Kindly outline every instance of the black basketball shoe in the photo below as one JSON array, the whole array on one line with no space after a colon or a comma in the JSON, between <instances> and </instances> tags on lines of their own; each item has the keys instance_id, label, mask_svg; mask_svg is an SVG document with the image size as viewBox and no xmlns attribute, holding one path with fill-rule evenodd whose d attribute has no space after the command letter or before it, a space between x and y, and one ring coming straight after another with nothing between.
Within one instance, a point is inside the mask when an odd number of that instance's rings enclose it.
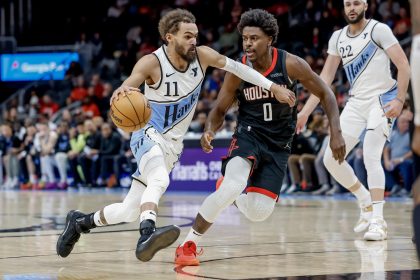
<instances>
[{"instance_id":1,"label":"black basketball shoe","mask_svg":"<svg viewBox=\"0 0 420 280\"><path fill-rule=\"evenodd\" d=\"M167 247L174 243L178 238L180 234L180 228L175 225L171 225L159 228L155 228L155 222L151 220L144 220L140 225L140 232L141 236L137 244L136 253L136 257L141 261L146 262L152 259L153 257L158 251Z\"/></svg>"},{"instance_id":2,"label":"black basketball shoe","mask_svg":"<svg viewBox=\"0 0 420 280\"><path fill-rule=\"evenodd\" d=\"M57 242L56 249L58 255L64 258L68 256L71 252L76 242L79 240L81 233L89 233L91 228L95 227L94 226L93 220L86 222L86 220L90 220L93 218L93 214L87 215L77 210L71 210L67 215L66 220L66 224L65 228L63 232L60 236ZM88 225L93 223L93 226Z\"/></svg>"}]
</instances>

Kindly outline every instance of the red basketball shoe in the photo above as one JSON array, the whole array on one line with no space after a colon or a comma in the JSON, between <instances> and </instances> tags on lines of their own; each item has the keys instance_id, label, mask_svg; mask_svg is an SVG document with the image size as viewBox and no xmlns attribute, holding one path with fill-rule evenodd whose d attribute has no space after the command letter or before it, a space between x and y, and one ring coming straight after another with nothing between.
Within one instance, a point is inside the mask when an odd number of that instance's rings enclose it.
<instances>
[{"instance_id":1,"label":"red basketball shoe","mask_svg":"<svg viewBox=\"0 0 420 280\"><path fill-rule=\"evenodd\" d=\"M201 255L203 251L202 248L198 253L196 244L192 241L187 241L183 246L179 246L176 250L175 259L175 264L185 266L198 266L199 264L199 260L197 259L197 255Z\"/></svg>"}]
</instances>

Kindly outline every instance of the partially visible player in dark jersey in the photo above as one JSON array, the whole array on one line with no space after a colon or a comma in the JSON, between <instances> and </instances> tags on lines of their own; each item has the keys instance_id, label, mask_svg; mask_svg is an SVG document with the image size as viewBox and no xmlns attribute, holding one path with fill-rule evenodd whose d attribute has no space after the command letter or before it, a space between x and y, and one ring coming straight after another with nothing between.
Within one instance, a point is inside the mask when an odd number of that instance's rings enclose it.
<instances>
[{"instance_id":1,"label":"partially visible player in dark jersey","mask_svg":"<svg viewBox=\"0 0 420 280\"><path fill-rule=\"evenodd\" d=\"M415 128L413 135L412 144L414 160L414 171L417 178L412 187L414 204L413 219L414 232L415 236L412 241L418 241L416 244L417 253L420 260L420 77L420 20L419 16L420 10L420 1L416 0L411 0L410 3L411 12L412 32L411 62L411 69L412 99L414 107L415 118L414 122Z\"/></svg>"},{"instance_id":2,"label":"partially visible player in dark jersey","mask_svg":"<svg viewBox=\"0 0 420 280\"><path fill-rule=\"evenodd\" d=\"M216 103L209 115L201 142L203 150L208 153L212 151L211 142L216 131L222 126L225 114L232 104L239 100L239 115L237 127L233 137L227 157L223 162L222 171L224 178L216 192L207 197L200 209L193 226L183 243L176 250L175 263L181 265L198 265L196 246L201 237L216 219L220 212L234 202L240 211L251 221L262 221L268 218L273 211L286 170L286 165L295 128L297 115L295 103L280 103L275 94L244 82L234 75L227 73ZM261 73L269 79L294 92L297 79L309 90L319 97L328 116L331 126L331 146L336 160L343 162L345 153L345 145L340 130L338 106L331 90L310 68L304 60L272 46L276 41L278 32L277 20L265 10L256 9L244 12L238 25L238 29L242 36L245 55L239 60ZM241 194L245 189L247 194Z\"/></svg>"}]
</instances>

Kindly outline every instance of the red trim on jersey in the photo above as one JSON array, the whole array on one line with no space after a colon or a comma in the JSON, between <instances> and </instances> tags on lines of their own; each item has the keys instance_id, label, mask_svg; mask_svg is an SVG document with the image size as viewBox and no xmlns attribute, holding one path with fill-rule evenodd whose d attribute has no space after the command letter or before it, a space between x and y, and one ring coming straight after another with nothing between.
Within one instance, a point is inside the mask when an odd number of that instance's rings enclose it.
<instances>
[{"instance_id":1,"label":"red trim on jersey","mask_svg":"<svg viewBox=\"0 0 420 280\"><path fill-rule=\"evenodd\" d=\"M252 166L249 176L250 178L252 175L254 170L257 163L257 161L255 157L253 156L249 156L246 158L252 161Z\"/></svg>"},{"instance_id":2,"label":"red trim on jersey","mask_svg":"<svg viewBox=\"0 0 420 280\"><path fill-rule=\"evenodd\" d=\"M258 187L251 186L246 188L246 193L253 192L262 194L267 196L277 201L278 199L278 195L268 190Z\"/></svg>"},{"instance_id":3,"label":"red trim on jersey","mask_svg":"<svg viewBox=\"0 0 420 280\"><path fill-rule=\"evenodd\" d=\"M236 145L237 139L233 137L229 148L228 151L228 157L230 157L233 150L237 149L240 147Z\"/></svg>"},{"instance_id":4,"label":"red trim on jersey","mask_svg":"<svg viewBox=\"0 0 420 280\"><path fill-rule=\"evenodd\" d=\"M275 67L277 62L278 54L277 48L272 48L273 50L273 56L271 65L267 71L266 70L264 74L262 74L266 77Z\"/></svg>"},{"instance_id":5,"label":"red trim on jersey","mask_svg":"<svg viewBox=\"0 0 420 280\"><path fill-rule=\"evenodd\" d=\"M246 58L245 54L242 58L242 63L245 64L246 64Z\"/></svg>"}]
</instances>

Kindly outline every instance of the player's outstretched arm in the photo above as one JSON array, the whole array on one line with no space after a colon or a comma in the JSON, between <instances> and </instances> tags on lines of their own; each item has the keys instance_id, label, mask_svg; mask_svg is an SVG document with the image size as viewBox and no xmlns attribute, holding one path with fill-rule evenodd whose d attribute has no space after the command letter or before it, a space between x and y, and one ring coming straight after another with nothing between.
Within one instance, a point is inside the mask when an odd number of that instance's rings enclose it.
<instances>
[{"instance_id":1,"label":"player's outstretched arm","mask_svg":"<svg viewBox=\"0 0 420 280\"><path fill-rule=\"evenodd\" d=\"M216 51L208 47L204 46L197 47L197 49L200 60L205 69L209 66L225 70L250 83L261 87L272 92L278 101L284 103L288 103L290 107L294 107L296 99L295 94L291 91L276 84L264 77L264 76L253 69L241 63L235 61L225 56L220 54Z\"/></svg>"},{"instance_id":2,"label":"player's outstretched arm","mask_svg":"<svg viewBox=\"0 0 420 280\"><path fill-rule=\"evenodd\" d=\"M110 104L121 95L124 95L131 91L136 91L140 92L138 88L146 81L150 84L152 84L160 79L160 66L158 61L155 55L150 54L143 57L137 62L132 71L129 77L124 81L120 87L115 90L110 100Z\"/></svg>"},{"instance_id":3,"label":"player's outstretched arm","mask_svg":"<svg viewBox=\"0 0 420 280\"><path fill-rule=\"evenodd\" d=\"M298 119L296 128L296 132L299 134L307 122L308 118L317 106L321 100L315 95L311 94L309 98L299 114L298 115ZM321 79L329 86L330 86L334 79L335 74L340 63L341 59L340 57L332 55L328 55L324 66L322 71L320 75Z\"/></svg>"},{"instance_id":4,"label":"player's outstretched arm","mask_svg":"<svg viewBox=\"0 0 420 280\"><path fill-rule=\"evenodd\" d=\"M230 73L226 73L222 87L215 102L214 106L210 112L206 121L204 132L201 138L201 145L204 152L209 153L212 151L213 147L211 144L211 142L214 138L216 131L222 127L226 113L235 101L236 99L236 92L241 82L239 78L234 75Z\"/></svg>"},{"instance_id":5,"label":"player's outstretched arm","mask_svg":"<svg viewBox=\"0 0 420 280\"><path fill-rule=\"evenodd\" d=\"M302 85L319 98L324 109L328 117L330 124L331 137L330 144L334 157L337 160L341 163L344 159L345 155L345 143L341 133L339 118L339 112L335 97L332 91L322 79L315 73L312 70L305 60L293 55L287 54L286 65L288 74L291 79L300 81Z\"/></svg>"}]
</instances>

